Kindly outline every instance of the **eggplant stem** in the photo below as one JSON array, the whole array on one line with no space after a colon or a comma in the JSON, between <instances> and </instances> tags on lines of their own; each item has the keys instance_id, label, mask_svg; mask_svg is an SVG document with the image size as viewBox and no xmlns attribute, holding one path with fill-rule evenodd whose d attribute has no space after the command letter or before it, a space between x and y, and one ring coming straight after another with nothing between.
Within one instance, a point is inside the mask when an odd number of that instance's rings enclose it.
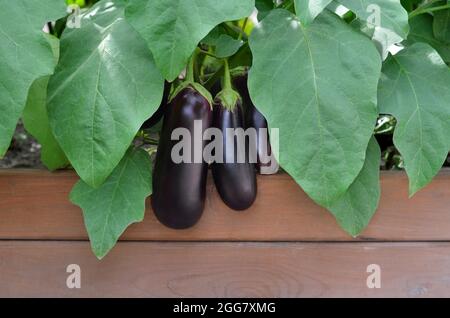
<instances>
[{"instance_id":1,"label":"eggplant stem","mask_svg":"<svg viewBox=\"0 0 450 318\"><path fill-rule=\"evenodd\" d=\"M208 56L212 57L216 59L220 59L217 56L211 53L200 48L197 48L197 52Z\"/></svg>"},{"instance_id":2,"label":"eggplant stem","mask_svg":"<svg viewBox=\"0 0 450 318\"><path fill-rule=\"evenodd\" d=\"M224 59L224 85L223 89L226 90L232 90L231 78L229 66L228 59Z\"/></svg>"},{"instance_id":3,"label":"eggplant stem","mask_svg":"<svg viewBox=\"0 0 450 318\"><path fill-rule=\"evenodd\" d=\"M195 81L194 76L194 67L196 55L196 52L194 52L190 58L187 66L186 73L186 81L190 82L194 82Z\"/></svg>"},{"instance_id":4,"label":"eggplant stem","mask_svg":"<svg viewBox=\"0 0 450 318\"><path fill-rule=\"evenodd\" d=\"M429 4L419 7L413 11L409 13L408 19L409 18L410 19L418 15L429 13L442 10L448 9L450 8L450 4L446 4L441 6L431 7L430 8L431 5L436 3L437 1L433 2L430 2Z\"/></svg>"},{"instance_id":5,"label":"eggplant stem","mask_svg":"<svg viewBox=\"0 0 450 318\"><path fill-rule=\"evenodd\" d=\"M242 37L244 32L245 35L245 30L248 22L248 18L249 17L245 18L242 28L242 29L243 33L242 33L239 33L238 40L242 40Z\"/></svg>"},{"instance_id":6,"label":"eggplant stem","mask_svg":"<svg viewBox=\"0 0 450 318\"><path fill-rule=\"evenodd\" d=\"M233 111L236 106L238 102L241 98L238 92L233 89L231 79L231 75L229 67L228 59L224 59L224 77L222 89L215 98L220 101L225 108L231 111Z\"/></svg>"}]
</instances>

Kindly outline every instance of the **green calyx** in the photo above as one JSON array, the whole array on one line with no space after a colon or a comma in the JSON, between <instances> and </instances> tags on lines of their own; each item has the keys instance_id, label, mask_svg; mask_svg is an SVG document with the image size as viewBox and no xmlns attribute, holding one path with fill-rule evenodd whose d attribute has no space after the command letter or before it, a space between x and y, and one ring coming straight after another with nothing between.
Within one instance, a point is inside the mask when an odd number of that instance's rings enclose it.
<instances>
[{"instance_id":1,"label":"green calyx","mask_svg":"<svg viewBox=\"0 0 450 318\"><path fill-rule=\"evenodd\" d=\"M231 75L229 67L228 61L226 58L224 61L224 76L223 87L222 91L218 93L216 97L216 101L221 103L223 107L224 107L228 110L233 111L238 103L241 99L239 93L233 89L231 82Z\"/></svg>"},{"instance_id":2,"label":"green calyx","mask_svg":"<svg viewBox=\"0 0 450 318\"><path fill-rule=\"evenodd\" d=\"M228 89L226 88L217 94L215 101L218 102L224 107L228 110L232 111L236 108L237 104L241 99L241 98L238 92L233 89Z\"/></svg>"},{"instance_id":3,"label":"green calyx","mask_svg":"<svg viewBox=\"0 0 450 318\"><path fill-rule=\"evenodd\" d=\"M188 87L190 87L197 91L200 94L207 100L210 105L212 105L213 100L212 96L208 90L200 84L196 82L187 80L185 81L184 81L179 85L176 88L172 93L169 98L169 102L170 102L183 90Z\"/></svg>"},{"instance_id":4,"label":"green calyx","mask_svg":"<svg viewBox=\"0 0 450 318\"><path fill-rule=\"evenodd\" d=\"M209 91L203 86L195 81L194 74L195 62L197 51L197 49L190 59L188 65L186 72L186 78L181 84L177 86L171 94L169 98L170 103L176 95L177 96L184 88L191 87L199 93L207 100L211 108L212 106L213 98Z\"/></svg>"}]
</instances>

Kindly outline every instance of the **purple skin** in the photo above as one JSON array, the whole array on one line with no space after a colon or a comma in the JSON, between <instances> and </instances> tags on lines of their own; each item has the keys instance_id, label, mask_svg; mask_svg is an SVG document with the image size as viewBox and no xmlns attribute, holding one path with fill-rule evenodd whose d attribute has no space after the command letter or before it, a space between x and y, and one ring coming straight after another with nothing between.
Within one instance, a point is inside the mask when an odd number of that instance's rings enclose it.
<instances>
[{"instance_id":1,"label":"purple skin","mask_svg":"<svg viewBox=\"0 0 450 318\"><path fill-rule=\"evenodd\" d=\"M212 173L216 187L224 203L231 208L238 211L247 209L252 205L256 198L257 192L257 186L255 169L253 164L249 163L248 148L248 141L246 145L246 163L237 163L237 150L233 149L227 149L226 134L223 134L224 163L212 163ZM214 104L213 119L213 126L225 132L227 128L244 128L243 111L239 101L232 112L219 103ZM225 159L231 150L234 154L234 163L226 163ZM234 143L236 146L236 138Z\"/></svg>"},{"instance_id":2,"label":"purple skin","mask_svg":"<svg viewBox=\"0 0 450 318\"><path fill-rule=\"evenodd\" d=\"M165 81L164 87L164 91L162 101L159 107L155 113L147 120L143 123L142 128L143 129L149 129L158 124L163 117L165 108L166 108L167 103L170 92L171 85L169 82Z\"/></svg>"},{"instance_id":3,"label":"purple skin","mask_svg":"<svg viewBox=\"0 0 450 318\"><path fill-rule=\"evenodd\" d=\"M203 213L206 191L206 186L208 166L207 162L199 163L174 163L171 157L172 147L180 141L171 139L172 130L181 127L188 129L194 137L194 120L203 120L203 131L211 126L212 112L210 104L201 94L191 87L181 90L166 108L160 142L158 148L153 176L153 186L152 205L155 215L162 224L175 229L185 229L191 227L197 223ZM207 143L203 141L203 148ZM192 147L191 154L195 153Z\"/></svg>"},{"instance_id":4,"label":"purple skin","mask_svg":"<svg viewBox=\"0 0 450 318\"><path fill-rule=\"evenodd\" d=\"M256 129L257 133L257 137L259 141L260 135L260 129L268 129L268 125L267 121L261 112L256 108L251 100L248 89L247 80L248 82L248 75L241 75L243 76L238 76L233 79L233 83L236 89L242 97L243 103L245 110L245 124L246 128L252 127ZM260 159L261 158L260 153L262 150L258 147L257 151L258 157L257 156L258 162L256 166L259 172L261 167L262 166L270 166L270 162L266 164L262 163ZM270 142L267 136L268 143L267 148L267 155L270 156L271 154L271 147Z\"/></svg>"}]
</instances>

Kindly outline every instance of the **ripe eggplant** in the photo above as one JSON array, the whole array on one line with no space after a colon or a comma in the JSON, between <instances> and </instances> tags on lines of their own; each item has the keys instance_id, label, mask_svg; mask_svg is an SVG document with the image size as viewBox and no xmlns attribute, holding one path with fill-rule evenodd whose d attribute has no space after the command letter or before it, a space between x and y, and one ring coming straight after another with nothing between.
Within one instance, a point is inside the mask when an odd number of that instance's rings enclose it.
<instances>
[{"instance_id":1,"label":"ripe eggplant","mask_svg":"<svg viewBox=\"0 0 450 318\"><path fill-rule=\"evenodd\" d=\"M233 108L226 107L221 100L216 98L213 113L213 126L221 130L223 135L223 163L214 162L211 167L214 181L217 189L224 203L234 210L244 210L249 208L256 199L257 191L256 173L253 164L249 162L249 145L247 141L244 148L245 154L240 154L246 159L242 164L237 161L239 156L238 151L243 149L236 146L238 141L235 135L231 136L226 133L226 128L244 128L244 119L242 106L239 98ZM234 138L233 147L228 147L227 138ZM229 162L228 158L233 158L232 162Z\"/></svg>"},{"instance_id":2,"label":"ripe eggplant","mask_svg":"<svg viewBox=\"0 0 450 318\"><path fill-rule=\"evenodd\" d=\"M153 127L160 122L164 115L164 111L170 94L171 84L165 80L163 97L160 105L155 113L147 120L146 120L142 126L142 129L149 129Z\"/></svg>"},{"instance_id":3,"label":"ripe eggplant","mask_svg":"<svg viewBox=\"0 0 450 318\"><path fill-rule=\"evenodd\" d=\"M153 176L153 185L152 206L155 214L159 221L170 228L179 229L184 229L195 225L202 215L204 207L208 166L203 160L199 163L192 161L188 163L175 163L171 155L172 149L179 141L172 140L171 136L174 129L179 128L186 128L194 137L194 120L202 121L202 148L207 144L203 139L204 130L210 127L212 119L212 111L210 102L192 86L187 86L178 92L168 105L165 111L160 141L158 148ZM194 142L191 142L191 154L194 154Z\"/></svg>"},{"instance_id":4,"label":"ripe eggplant","mask_svg":"<svg viewBox=\"0 0 450 318\"><path fill-rule=\"evenodd\" d=\"M250 97L248 89L248 76L246 72L233 78L233 83L241 96L243 101L245 116L245 128L255 128L257 136L256 152L257 154L257 162L256 167L259 173L264 174L275 174L279 171L279 166L273 154L268 133L268 124L266 118L254 105ZM262 129L266 129L267 135L264 134Z\"/></svg>"},{"instance_id":5,"label":"ripe eggplant","mask_svg":"<svg viewBox=\"0 0 450 318\"><path fill-rule=\"evenodd\" d=\"M393 134L391 133L385 133L381 134L375 134L375 137L379 145L382 152L386 151L389 147L393 147L394 146L393 139Z\"/></svg>"}]
</instances>

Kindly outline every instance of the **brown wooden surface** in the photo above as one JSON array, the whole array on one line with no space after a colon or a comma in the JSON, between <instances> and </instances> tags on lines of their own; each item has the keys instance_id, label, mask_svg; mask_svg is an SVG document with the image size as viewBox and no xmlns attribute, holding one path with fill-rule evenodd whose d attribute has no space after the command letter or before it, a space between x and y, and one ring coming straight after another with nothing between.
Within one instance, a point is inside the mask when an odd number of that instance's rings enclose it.
<instances>
[{"instance_id":1,"label":"brown wooden surface","mask_svg":"<svg viewBox=\"0 0 450 318\"><path fill-rule=\"evenodd\" d=\"M450 170L443 170L433 182L409 201L406 176L400 172L382 173L382 197L379 210L368 228L358 240L372 240L380 242L353 242L338 226L330 214L313 203L286 174L259 178L259 195L254 207L243 213L232 212L221 202L210 179L204 217L196 227L183 231L170 230L157 223L149 207L144 222L133 226L124 234L123 239L104 260L98 261L91 252L84 227L80 209L69 202L68 195L77 178L72 172L49 173L42 171L3 170L0 174L0 297L48 296L65 297L284 297L439 297L450 296ZM82 273L82 288L77 290L68 289L66 267L70 264L80 264ZM369 289L366 285L368 264L381 265L382 289Z\"/></svg>"},{"instance_id":2,"label":"brown wooden surface","mask_svg":"<svg viewBox=\"0 0 450 318\"><path fill-rule=\"evenodd\" d=\"M339 228L334 219L328 212L311 201L289 176L283 175L260 177L258 181L259 193L257 200L252 208L242 213L230 211L220 200L210 179L209 181L206 207L203 218L198 225L191 229L182 231L170 230L159 224L154 217L149 204L144 222L132 226L121 239L128 240L151 240L234 241L346 241L352 239ZM87 239L80 209L69 202L69 193L77 178L72 172L49 173L44 171L16 170L0 170L0 239L28 239L83 240ZM450 170L443 170L430 185L415 195L412 199L408 199L408 182L404 172L383 172L381 177L382 195L379 210L367 229L358 240L405 241L450 241Z\"/></svg>"},{"instance_id":3,"label":"brown wooden surface","mask_svg":"<svg viewBox=\"0 0 450 318\"><path fill-rule=\"evenodd\" d=\"M108 297L274 297L368 297L390 296L415 297L450 296L450 243L234 243L184 243L122 242L100 263L89 251L88 242L0 242L0 296ZM81 289L67 289L66 284L68 264L78 264L81 268ZM369 264L378 264L381 268L381 289L369 289L366 284L367 276L366 269Z\"/></svg>"}]
</instances>

